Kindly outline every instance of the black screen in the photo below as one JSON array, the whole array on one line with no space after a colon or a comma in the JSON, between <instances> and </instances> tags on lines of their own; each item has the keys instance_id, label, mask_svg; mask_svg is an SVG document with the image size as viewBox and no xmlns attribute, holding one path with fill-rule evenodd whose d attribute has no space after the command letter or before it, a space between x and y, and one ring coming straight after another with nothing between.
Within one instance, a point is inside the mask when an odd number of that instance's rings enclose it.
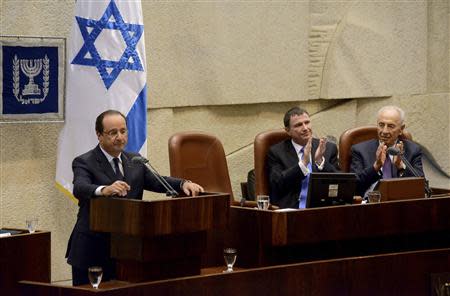
<instances>
[{"instance_id":1,"label":"black screen","mask_svg":"<svg viewBox=\"0 0 450 296\"><path fill-rule=\"evenodd\" d=\"M313 172L310 176L307 200L306 203L306 207L309 208L347 204L351 204L356 191L356 175L353 173L323 173Z\"/></svg>"}]
</instances>

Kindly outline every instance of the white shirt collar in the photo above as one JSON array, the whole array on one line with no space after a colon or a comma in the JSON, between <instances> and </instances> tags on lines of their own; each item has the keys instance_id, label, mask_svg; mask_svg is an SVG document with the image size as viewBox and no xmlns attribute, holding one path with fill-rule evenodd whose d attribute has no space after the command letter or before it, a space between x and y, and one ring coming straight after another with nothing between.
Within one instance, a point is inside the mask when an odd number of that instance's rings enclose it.
<instances>
[{"instance_id":1,"label":"white shirt collar","mask_svg":"<svg viewBox=\"0 0 450 296\"><path fill-rule=\"evenodd\" d=\"M298 154L299 154L301 150L304 146L302 146L295 142L291 139L291 142L298 156Z\"/></svg>"},{"instance_id":2,"label":"white shirt collar","mask_svg":"<svg viewBox=\"0 0 450 296\"><path fill-rule=\"evenodd\" d=\"M115 157L113 156L112 156L101 147L101 145L99 145L100 148L103 153L107 159L109 163L111 163ZM118 158L120 163L122 162L121 159L121 152L118 157L116 158Z\"/></svg>"}]
</instances>

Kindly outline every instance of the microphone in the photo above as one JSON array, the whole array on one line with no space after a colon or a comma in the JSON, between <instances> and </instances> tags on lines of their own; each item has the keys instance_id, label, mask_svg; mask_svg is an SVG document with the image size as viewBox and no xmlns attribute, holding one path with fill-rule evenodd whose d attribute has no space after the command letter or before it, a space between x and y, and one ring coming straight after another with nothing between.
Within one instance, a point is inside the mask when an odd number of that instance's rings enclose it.
<instances>
[{"instance_id":1,"label":"microphone","mask_svg":"<svg viewBox=\"0 0 450 296\"><path fill-rule=\"evenodd\" d=\"M155 168L153 168L148 159L145 158L141 156L135 156L130 160L134 163L140 163L145 165L145 166L166 190L166 196L176 197L179 195L177 191L157 172Z\"/></svg>"},{"instance_id":2,"label":"microphone","mask_svg":"<svg viewBox=\"0 0 450 296\"><path fill-rule=\"evenodd\" d=\"M387 149L387 153L394 156L402 153L400 151L398 148L394 147L390 147Z\"/></svg>"},{"instance_id":3,"label":"microphone","mask_svg":"<svg viewBox=\"0 0 450 296\"><path fill-rule=\"evenodd\" d=\"M408 169L412 172L415 177L421 177L417 172L413 166L411 164L404 156L402 152L397 148L395 147L389 147L387 150L388 155L399 156L401 159L405 164Z\"/></svg>"},{"instance_id":4,"label":"microphone","mask_svg":"<svg viewBox=\"0 0 450 296\"><path fill-rule=\"evenodd\" d=\"M405 158L403 154L398 148L394 147L390 147L387 149L387 153L390 155L396 156L398 155L405 164L408 169L412 172L415 177L423 177L419 175L416 170L409 161ZM430 189L428 180L425 177L425 189L427 197L431 197L432 193L431 189Z\"/></svg>"}]
</instances>

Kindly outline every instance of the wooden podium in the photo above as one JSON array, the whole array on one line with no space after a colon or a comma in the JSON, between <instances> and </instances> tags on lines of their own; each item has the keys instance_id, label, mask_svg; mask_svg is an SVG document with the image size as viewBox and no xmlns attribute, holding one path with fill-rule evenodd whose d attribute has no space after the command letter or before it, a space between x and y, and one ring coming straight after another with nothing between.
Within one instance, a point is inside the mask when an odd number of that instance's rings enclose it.
<instances>
[{"instance_id":1,"label":"wooden podium","mask_svg":"<svg viewBox=\"0 0 450 296\"><path fill-rule=\"evenodd\" d=\"M425 198L425 179L422 177L408 177L406 178L402 178L382 179L380 180L378 188L381 194L381 201L398 200L417 199L421 198Z\"/></svg>"},{"instance_id":2,"label":"wooden podium","mask_svg":"<svg viewBox=\"0 0 450 296\"><path fill-rule=\"evenodd\" d=\"M2 295L15 296L20 294L18 281L23 280L29 280L45 282L49 283L51 276L50 262L51 236L50 232L46 231L37 231L31 235L27 230L17 229L4 229L11 230L18 234L0 238L0 290Z\"/></svg>"},{"instance_id":3,"label":"wooden podium","mask_svg":"<svg viewBox=\"0 0 450 296\"><path fill-rule=\"evenodd\" d=\"M99 198L91 200L90 224L91 230L111 233L111 256L117 260L117 279L129 282L140 282L152 280L200 274L201 256L206 249L206 231L216 229L226 229L228 222L230 203L230 194L220 193L205 193L198 197L188 197L150 201L115 198Z\"/></svg>"}]
</instances>

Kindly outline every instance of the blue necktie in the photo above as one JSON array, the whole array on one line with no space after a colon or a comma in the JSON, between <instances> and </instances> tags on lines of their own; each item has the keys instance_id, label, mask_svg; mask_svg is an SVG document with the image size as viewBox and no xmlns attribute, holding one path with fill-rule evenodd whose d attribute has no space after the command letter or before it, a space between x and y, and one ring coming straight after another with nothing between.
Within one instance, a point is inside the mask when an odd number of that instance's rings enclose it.
<instances>
[{"instance_id":1,"label":"blue necktie","mask_svg":"<svg viewBox=\"0 0 450 296\"><path fill-rule=\"evenodd\" d=\"M392 164L391 160L389 156L386 156L385 163L384 161L383 168L383 179L388 179L392 178Z\"/></svg>"},{"instance_id":2,"label":"blue necktie","mask_svg":"<svg viewBox=\"0 0 450 296\"><path fill-rule=\"evenodd\" d=\"M310 174L307 174L303 180L302 179L300 195L299 200L299 208L306 208L306 202L308 191L308 186ZM302 146L302 150L301 148L299 156L300 161L302 161L303 157L304 148ZM311 162L309 162L307 168L310 170L308 171L312 171L312 167Z\"/></svg>"},{"instance_id":3,"label":"blue necktie","mask_svg":"<svg viewBox=\"0 0 450 296\"><path fill-rule=\"evenodd\" d=\"M117 158L113 158L114 166L116 177L117 180L124 180L124 177L119 167L119 159Z\"/></svg>"}]
</instances>

